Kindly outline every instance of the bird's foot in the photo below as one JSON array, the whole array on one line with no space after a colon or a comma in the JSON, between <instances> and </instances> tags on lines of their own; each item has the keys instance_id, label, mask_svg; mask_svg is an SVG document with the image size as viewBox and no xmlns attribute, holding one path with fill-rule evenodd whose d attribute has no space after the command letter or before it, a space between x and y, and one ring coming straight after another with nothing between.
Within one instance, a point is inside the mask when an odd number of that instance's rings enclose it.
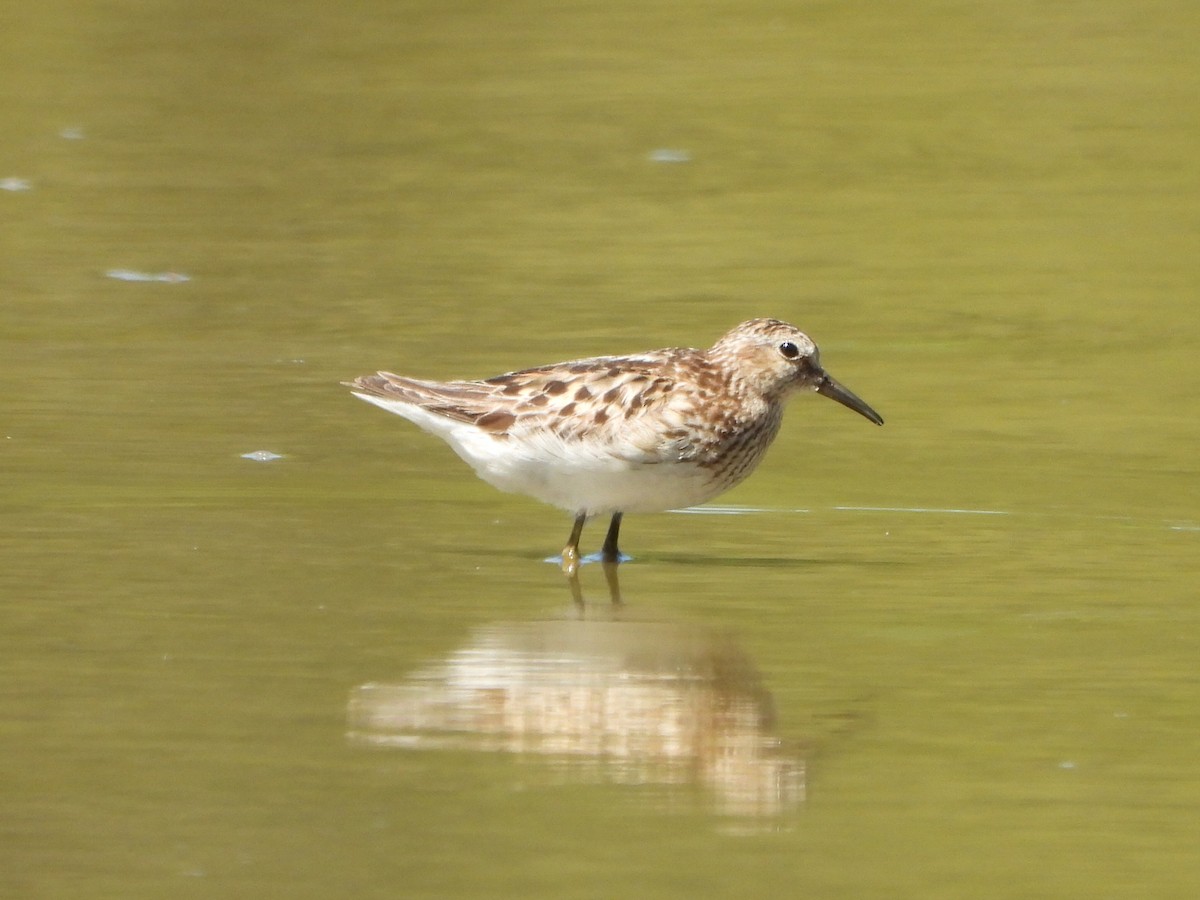
<instances>
[{"instance_id":1,"label":"bird's foot","mask_svg":"<svg viewBox=\"0 0 1200 900\"><path fill-rule=\"evenodd\" d=\"M576 576L581 562L577 546L568 545L563 551L561 557L561 566L563 573L569 577Z\"/></svg>"}]
</instances>

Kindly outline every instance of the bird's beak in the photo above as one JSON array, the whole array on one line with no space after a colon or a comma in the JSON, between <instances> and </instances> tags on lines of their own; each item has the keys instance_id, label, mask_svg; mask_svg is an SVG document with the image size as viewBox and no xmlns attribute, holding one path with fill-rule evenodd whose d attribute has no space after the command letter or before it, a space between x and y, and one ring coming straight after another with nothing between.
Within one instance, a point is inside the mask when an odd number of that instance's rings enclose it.
<instances>
[{"instance_id":1,"label":"bird's beak","mask_svg":"<svg viewBox=\"0 0 1200 900\"><path fill-rule=\"evenodd\" d=\"M815 390L822 395L830 398L858 413L877 425L884 425L884 419L864 401L826 373L822 373L816 384Z\"/></svg>"}]
</instances>

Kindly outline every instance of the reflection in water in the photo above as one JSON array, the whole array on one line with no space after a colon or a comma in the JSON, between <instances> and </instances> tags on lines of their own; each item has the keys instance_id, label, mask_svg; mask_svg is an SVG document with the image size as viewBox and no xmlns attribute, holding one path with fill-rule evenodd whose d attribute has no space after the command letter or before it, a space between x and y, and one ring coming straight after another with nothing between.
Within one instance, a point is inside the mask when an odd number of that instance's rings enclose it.
<instances>
[{"instance_id":1,"label":"reflection in water","mask_svg":"<svg viewBox=\"0 0 1200 900\"><path fill-rule=\"evenodd\" d=\"M719 812L748 816L773 815L796 806L804 797L804 761L786 755L772 733L772 701L752 663L730 640L700 630L667 623L628 621L610 617L605 621L581 618L520 623L497 623L480 630L466 646L396 684L369 683L352 690L349 703L349 735L355 742L404 748L473 750L541 755L579 781L647 785L700 785L712 795Z\"/></svg>"}]
</instances>

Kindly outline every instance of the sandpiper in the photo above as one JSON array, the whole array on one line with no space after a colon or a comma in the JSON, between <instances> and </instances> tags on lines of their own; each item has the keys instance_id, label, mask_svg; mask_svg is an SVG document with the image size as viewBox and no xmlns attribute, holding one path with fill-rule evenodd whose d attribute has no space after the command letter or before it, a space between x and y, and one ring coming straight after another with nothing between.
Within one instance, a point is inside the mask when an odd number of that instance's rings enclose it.
<instances>
[{"instance_id":1,"label":"sandpiper","mask_svg":"<svg viewBox=\"0 0 1200 900\"><path fill-rule=\"evenodd\" d=\"M600 514L612 516L600 557L607 562L619 561L618 535L623 513L661 511L704 503L738 484L756 468L780 427L785 402L795 393L815 390L882 426L884 420L872 407L823 371L815 342L794 326L775 319L763 318L742 322L708 349L670 348L632 355L589 358L517 371L482 380L433 382L382 372L344 383L360 398L406 418L446 441L484 480L501 490L525 494L573 513L575 522L561 557L563 571L573 577L579 565L579 542L586 519Z\"/></svg>"}]
</instances>

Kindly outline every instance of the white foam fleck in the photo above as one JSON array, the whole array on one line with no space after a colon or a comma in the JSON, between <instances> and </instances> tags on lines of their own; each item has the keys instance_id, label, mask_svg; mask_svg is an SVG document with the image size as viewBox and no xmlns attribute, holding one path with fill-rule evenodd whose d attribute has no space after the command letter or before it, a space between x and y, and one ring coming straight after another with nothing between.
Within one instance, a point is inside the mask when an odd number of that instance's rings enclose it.
<instances>
[{"instance_id":1,"label":"white foam fleck","mask_svg":"<svg viewBox=\"0 0 1200 900\"><path fill-rule=\"evenodd\" d=\"M693 158L687 150L668 148L659 148L652 151L648 154L648 159L653 162L660 163L677 164L690 162Z\"/></svg>"},{"instance_id":2,"label":"white foam fleck","mask_svg":"<svg viewBox=\"0 0 1200 900\"><path fill-rule=\"evenodd\" d=\"M148 282L179 283L191 281L189 276L176 272L166 272L154 273L123 269L110 269L105 273L106 277L121 281L134 282Z\"/></svg>"}]
</instances>

